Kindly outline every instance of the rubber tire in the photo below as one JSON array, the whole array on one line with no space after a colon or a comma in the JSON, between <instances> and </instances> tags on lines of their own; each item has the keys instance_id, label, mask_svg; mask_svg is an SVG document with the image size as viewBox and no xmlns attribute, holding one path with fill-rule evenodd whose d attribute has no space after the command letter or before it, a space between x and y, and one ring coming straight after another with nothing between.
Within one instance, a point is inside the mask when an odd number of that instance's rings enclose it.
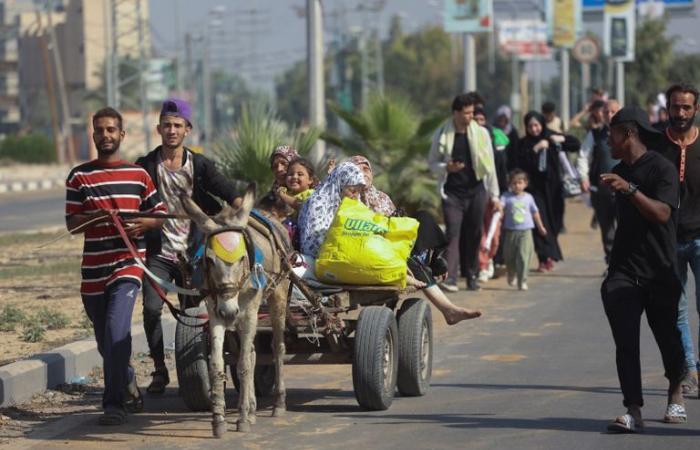
<instances>
[{"instance_id":1,"label":"rubber tire","mask_svg":"<svg viewBox=\"0 0 700 450\"><path fill-rule=\"evenodd\" d=\"M275 365L256 365L254 372L254 381L256 398L262 398L271 396L274 390L275 384ZM235 388L238 393L240 393L240 382L238 378L235 364L230 365L230 373Z\"/></svg>"},{"instance_id":2,"label":"rubber tire","mask_svg":"<svg viewBox=\"0 0 700 450\"><path fill-rule=\"evenodd\" d=\"M352 371L353 385L357 401L361 407L367 410L387 410L391 405L395 394L398 368L398 331L396 321L393 313L389 308L382 306L368 306L360 312L355 333ZM391 338L391 370L390 379L386 380L384 372L384 346L387 338Z\"/></svg>"},{"instance_id":3,"label":"rubber tire","mask_svg":"<svg viewBox=\"0 0 700 450\"><path fill-rule=\"evenodd\" d=\"M405 396L424 396L429 388L432 372L433 344L432 319L431 310L426 300L418 298L409 298L404 301L398 313L398 329L399 341L397 386L400 393ZM423 373L423 332L426 327L428 344L427 372Z\"/></svg>"},{"instance_id":4,"label":"rubber tire","mask_svg":"<svg viewBox=\"0 0 700 450\"><path fill-rule=\"evenodd\" d=\"M175 360L180 394L188 408L193 411L210 411L212 406L210 395L211 388L209 374L209 339L208 332L202 326L196 327L182 325L178 322L176 327L175 340ZM188 325L201 325L205 323L205 319L192 318L183 316L181 320ZM207 312L203 305L199 307L185 309L187 314L194 316Z\"/></svg>"}]
</instances>

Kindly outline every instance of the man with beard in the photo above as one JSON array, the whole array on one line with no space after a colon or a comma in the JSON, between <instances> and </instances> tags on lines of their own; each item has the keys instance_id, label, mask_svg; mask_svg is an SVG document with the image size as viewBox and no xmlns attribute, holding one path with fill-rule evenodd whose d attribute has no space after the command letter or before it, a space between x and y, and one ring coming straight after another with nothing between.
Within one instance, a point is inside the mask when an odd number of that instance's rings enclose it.
<instances>
[{"instance_id":1,"label":"man with beard","mask_svg":"<svg viewBox=\"0 0 700 450\"><path fill-rule=\"evenodd\" d=\"M698 385L698 370L688 318L688 300L685 290L687 283L687 271L689 265L692 270L696 285L695 299L700 312L700 249L700 143L698 127L693 124L699 107L698 90L689 84L675 84L666 91L667 107L669 114L669 126L665 129L662 143L658 146L660 152L676 166L677 176L680 182L681 200L679 211L677 236L678 242L677 251L681 281L683 285L683 292L679 306L678 324L684 345L688 374L683 384L684 394L696 394Z\"/></svg>"},{"instance_id":2,"label":"man with beard","mask_svg":"<svg viewBox=\"0 0 700 450\"><path fill-rule=\"evenodd\" d=\"M635 432L643 428L641 412L643 404L640 357L640 329L641 315L645 312L660 351L669 384L664 422L681 423L687 420L681 386L685 374L684 351L677 325L678 305L682 287L677 272L675 211L679 202L679 185L674 166L657 152L648 151L644 143L658 133L649 123L647 115L640 107L624 107L611 119L609 141L613 157L622 161L609 173L600 174L600 182L616 194L616 202L618 223L610 259L609 272L601 287L602 300L615 342L617 371L627 411L608 425L609 432Z\"/></svg>"},{"instance_id":3,"label":"man with beard","mask_svg":"<svg viewBox=\"0 0 700 450\"><path fill-rule=\"evenodd\" d=\"M185 188L187 193L206 214L215 215L222 209L216 197L235 206L235 201L238 196L236 189L216 168L212 161L184 146L184 141L192 129L191 107L186 101L171 97L163 102L157 130L162 139L162 144L135 162L147 171L166 205L173 211L182 210L180 199L181 189ZM172 219L167 221L161 230L155 230L146 234L147 252L147 266L158 278L184 285L180 261L187 260L188 250L202 239L200 234L188 219ZM161 320L163 301L153 287L148 283L144 286L143 299L143 323L155 369L152 375L152 381L146 390L150 394L162 394L170 380L165 363L163 335ZM181 307L188 307L186 298L180 297Z\"/></svg>"},{"instance_id":4,"label":"man with beard","mask_svg":"<svg viewBox=\"0 0 700 450\"><path fill-rule=\"evenodd\" d=\"M577 169L581 178L581 187L584 192L590 192L592 206L594 210L594 217L600 228L606 264L608 263L615 233L616 220L615 215L615 198L612 192L603 184L598 182L600 174L611 172L613 168L619 161L613 158L608 144L609 128L610 119L619 111L620 105L617 100L611 99L607 101L601 100L596 100L589 109L594 122L599 123L600 126L591 128L587 133L582 143L579 156L577 160Z\"/></svg>"},{"instance_id":5,"label":"man with beard","mask_svg":"<svg viewBox=\"0 0 700 450\"><path fill-rule=\"evenodd\" d=\"M110 212L166 212L165 208L148 174L141 167L120 160L119 147L125 135L121 114L111 108L103 108L93 116L93 137L98 153L97 159L73 168L66 181L66 226L71 233L84 233L85 237L81 270L82 274L81 295L86 314L92 322L99 353L103 359L104 386L103 403L104 413L99 419L100 425L120 425L126 421L126 409L136 413L142 409L143 402L136 383L134 370L129 364L131 353L131 318L136 296L141 286L143 271L139 268L115 226L111 222ZM147 218L137 218L126 221L126 232L135 242L140 256L145 258L144 232L159 228L163 223L163 219Z\"/></svg>"}]
</instances>

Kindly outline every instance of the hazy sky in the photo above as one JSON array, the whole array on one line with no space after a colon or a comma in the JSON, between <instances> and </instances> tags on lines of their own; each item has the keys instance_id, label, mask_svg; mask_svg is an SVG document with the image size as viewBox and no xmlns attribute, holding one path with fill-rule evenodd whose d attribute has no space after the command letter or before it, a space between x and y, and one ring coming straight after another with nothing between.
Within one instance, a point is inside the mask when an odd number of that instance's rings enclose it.
<instances>
[{"instance_id":1,"label":"hazy sky","mask_svg":"<svg viewBox=\"0 0 700 450\"><path fill-rule=\"evenodd\" d=\"M294 62L305 59L306 43L305 17L299 17L298 12L302 13L307 0L150 0L151 27L154 45L163 56L174 56L178 46L182 58L185 54L184 37L186 31L197 37L209 35L213 64L227 68L242 75L252 84L265 89L272 89L274 77ZM327 43L333 40L340 30L350 30L379 23L385 33L390 16L398 14L403 18L405 30L410 31L430 23L441 23L442 0L387 0L381 13L377 14L358 11L356 7L364 2L358 0L324 0L325 39ZM676 48L685 51L700 51L700 40L696 31L700 23L696 12L673 13L669 34L685 34ZM602 33L601 16L585 16L585 27L597 33ZM193 45L193 54L203 51L205 38ZM528 4L531 0L512 0L512 4ZM528 6L519 6L525 15L533 9ZM364 0L365 5L377 4L377 0ZM552 73L551 68L544 73Z\"/></svg>"}]
</instances>

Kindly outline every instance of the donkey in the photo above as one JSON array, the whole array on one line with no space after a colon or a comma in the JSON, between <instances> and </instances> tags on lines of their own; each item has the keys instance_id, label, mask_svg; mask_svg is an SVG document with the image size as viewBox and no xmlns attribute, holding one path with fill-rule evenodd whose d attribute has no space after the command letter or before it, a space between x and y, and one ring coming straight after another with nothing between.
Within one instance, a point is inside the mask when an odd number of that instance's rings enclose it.
<instances>
[{"instance_id":1,"label":"donkey","mask_svg":"<svg viewBox=\"0 0 700 450\"><path fill-rule=\"evenodd\" d=\"M289 277L282 276L283 270L281 258L276 252L276 242L248 224L255 197L255 184L250 184L247 189L241 207L237 209L225 205L219 214L211 218L203 213L187 194L180 197L186 213L207 236L204 267L206 302L209 319L210 341L210 368L213 436L221 438L226 431L224 390L225 366L223 358L225 330L237 331L240 339L240 350L237 366L237 371L240 382L238 430L246 433L255 422L256 404L254 385L254 371L256 360L254 345L259 309L264 294L270 293L267 299L273 331L273 357L275 365L274 417L282 416L286 410L286 391L283 378L283 361L285 353L284 334L287 296L289 287ZM259 263L255 261L256 248L263 256L262 268L268 285L262 287ZM288 239L285 233L280 235L280 239Z\"/></svg>"}]
</instances>

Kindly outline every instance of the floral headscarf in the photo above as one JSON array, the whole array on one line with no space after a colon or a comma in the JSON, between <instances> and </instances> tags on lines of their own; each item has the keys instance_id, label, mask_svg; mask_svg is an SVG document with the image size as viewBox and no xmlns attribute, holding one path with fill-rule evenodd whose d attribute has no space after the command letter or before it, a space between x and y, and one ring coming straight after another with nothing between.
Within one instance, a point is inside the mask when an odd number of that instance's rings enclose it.
<instances>
[{"instance_id":1,"label":"floral headscarf","mask_svg":"<svg viewBox=\"0 0 700 450\"><path fill-rule=\"evenodd\" d=\"M276 147L270 156L269 162L272 167L274 160L277 156L281 156L286 159L287 163L291 162L292 160L300 157L299 153L294 147L287 145L281 145Z\"/></svg>"},{"instance_id":2,"label":"floral headscarf","mask_svg":"<svg viewBox=\"0 0 700 450\"><path fill-rule=\"evenodd\" d=\"M360 169L353 162L343 162L337 166L325 180L319 185L311 196L303 205L299 213L298 224L300 234L301 250L303 254L316 258L337 210L342 200L342 191L346 186L366 185L364 176Z\"/></svg>"},{"instance_id":3,"label":"floral headscarf","mask_svg":"<svg viewBox=\"0 0 700 450\"><path fill-rule=\"evenodd\" d=\"M361 201L367 206L377 213L387 216L391 216L396 210L395 205L387 194L379 190L373 185L373 184L369 184L365 189L361 195ZM373 170L369 161L366 157L359 155L355 155L348 160L358 166L366 165L371 171Z\"/></svg>"}]
</instances>

